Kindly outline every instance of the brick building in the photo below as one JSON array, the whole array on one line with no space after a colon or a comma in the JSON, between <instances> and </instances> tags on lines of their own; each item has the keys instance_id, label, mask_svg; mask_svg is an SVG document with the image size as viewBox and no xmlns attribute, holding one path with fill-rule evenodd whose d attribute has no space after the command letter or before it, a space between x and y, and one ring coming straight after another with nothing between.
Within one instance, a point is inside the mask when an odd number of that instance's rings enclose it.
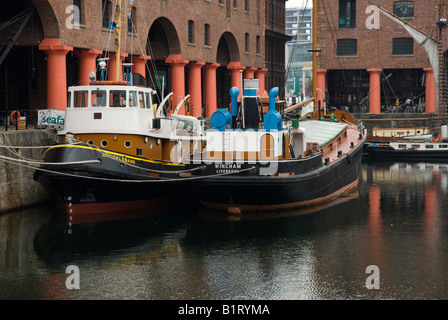
<instances>
[{"instance_id":1,"label":"brick building","mask_svg":"<svg viewBox=\"0 0 448 320\"><path fill-rule=\"evenodd\" d=\"M266 76L266 87L271 88L277 86L281 89L279 94L282 99L285 95L284 89L286 83L285 76L285 46L286 42L292 40L291 36L285 34L285 14L286 10L285 5L285 0L265 0L265 66L267 71Z\"/></svg>"},{"instance_id":2,"label":"brick building","mask_svg":"<svg viewBox=\"0 0 448 320\"><path fill-rule=\"evenodd\" d=\"M433 73L425 51L409 34L404 28L382 14L378 14L379 19L373 20L375 12L369 7L372 3L368 0L318 0L318 47L321 51L318 58L318 87L326 92L326 106L347 107L352 111L376 113L393 110L398 105L403 109L407 108L406 100L411 99L413 110L430 112L435 112L435 90ZM439 18L439 0L420 1L398 1L388 0L375 3L413 26L437 39L438 33L437 22ZM443 35L443 41L447 36ZM373 28L377 24L378 28Z\"/></svg>"},{"instance_id":3,"label":"brick building","mask_svg":"<svg viewBox=\"0 0 448 320\"><path fill-rule=\"evenodd\" d=\"M265 74L273 66L276 73L284 62L284 53L280 50L269 51L269 60L265 55L265 44L271 38L282 38L284 31L284 18L282 26L279 19L284 16L285 0L275 0L276 23L272 23L265 11L269 1L255 0L122 0L121 48L120 63L132 63L132 72L141 73L146 79L148 85L157 89L159 97L173 90L176 99L180 99L187 94L191 95L191 113L196 116L210 116L218 107L227 107L230 101L229 90L231 86L239 86L242 78L260 78L261 92L265 91ZM109 23L116 20L116 0L16 0L0 13L0 39L7 40L2 43L0 54L6 50L8 42L15 33L19 35L0 67L2 76L0 80L0 109L17 109L66 108L66 86L89 83L89 72L96 70L98 58L109 58L106 74L107 79L115 79L116 29L112 30ZM19 15L28 8L33 9L21 33L14 29L23 21ZM284 67L282 83L281 75L268 76L278 82L270 81L266 91L273 85L280 86L284 81Z\"/></svg>"}]
</instances>

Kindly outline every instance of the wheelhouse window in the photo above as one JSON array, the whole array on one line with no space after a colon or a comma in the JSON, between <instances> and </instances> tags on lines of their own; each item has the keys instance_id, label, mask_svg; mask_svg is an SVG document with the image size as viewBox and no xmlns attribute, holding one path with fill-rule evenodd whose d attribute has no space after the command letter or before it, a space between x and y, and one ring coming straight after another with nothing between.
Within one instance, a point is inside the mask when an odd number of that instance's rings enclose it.
<instances>
[{"instance_id":1,"label":"wheelhouse window","mask_svg":"<svg viewBox=\"0 0 448 320\"><path fill-rule=\"evenodd\" d=\"M138 95L139 107L143 109L146 108L145 103L144 93L142 92L138 92Z\"/></svg>"},{"instance_id":2,"label":"wheelhouse window","mask_svg":"<svg viewBox=\"0 0 448 320\"><path fill-rule=\"evenodd\" d=\"M109 102L109 106L112 107L125 107L127 99L125 90L111 90L110 93Z\"/></svg>"},{"instance_id":3,"label":"wheelhouse window","mask_svg":"<svg viewBox=\"0 0 448 320\"><path fill-rule=\"evenodd\" d=\"M356 26L356 0L339 0L339 28L355 28Z\"/></svg>"},{"instance_id":4,"label":"wheelhouse window","mask_svg":"<svg viewBox=\"0 0 448 320\"><path fill-rule=\"evenodd\" d=\"M401 18L413 18L414 16L414 1L398 1L393 3L393 14Z\"/></svg>"},{"instance_id":5,"label":"wheelhouse window","mask_svg":"<svg viewBox=\"0 0 448 320\"><path fill-rule=\"evenodd\" d=\"M88 91L75 91L73 96L74 98L73 106L76 108L80 108L87 107L88 105Z\"/></svg>"},{"instance_id":6,"label":"wheelhouse window","mask_svg":"<svg viewBox=\"0 0 448 320\"><path fill-rule=\"evenodd\" d=\"M130 107L134 107L138 106L137 96L137 92L132 90L133 91L129 91L129 105Z\"/></svg>"},{"instance_id":7,"label":"wheelhouse window","mask_svg":"<svg viewBox=\"0 0 448 320\"><path fill-rule=\"evenodd\" d=\"M146 101L146 107L148 108L152 108L152 103L151 94L149 93L145 93Z\"/></svg>"},{"instance_id":8,"label":"wheelhouse window","mask_svg":"<svg viewBox=\"0 0 448 320\"><path fill-rule=\"evenodd\" d=\"M106 91L102 90L93 90L91 94L91 105L94 107L105 107L107 102L107 95Z\"/></svg>"},{"instance_id":9,"label":"wheelhouse window","mask_svg":"<svg viewBox=\"0 0 448 320\"><path fill-rule=\"evenodd\" d=\"M337 42L337 56L356 56L357 54L357 39L338 39Z\"/></svg>"},{"instance_id":10,"label":"wheelhouse window","mask_svg":"<svg viewBox=\"0 0 448 320\"><path fill-rule=\"evenodd\" d=\"M412 38L394 38L393 41L393 50L392 54L395 55L413 55L413 46L414 42Z\"/></svg>"}]
</instances>

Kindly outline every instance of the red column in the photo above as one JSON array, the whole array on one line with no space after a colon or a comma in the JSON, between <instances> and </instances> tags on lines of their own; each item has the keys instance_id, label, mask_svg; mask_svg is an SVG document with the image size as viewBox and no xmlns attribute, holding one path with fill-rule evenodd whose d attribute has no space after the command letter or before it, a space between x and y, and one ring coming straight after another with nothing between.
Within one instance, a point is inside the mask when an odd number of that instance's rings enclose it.
<instances>
[{"instance_id":1,"label":"red column","mask_svg":"<svg viewBox=\"0 0 448 320\"><path fill-rule=\"evenodd\" d=\"M253 67L247 67L243 72L243 79L255 79L255 71L257 71L257 68Z\"/></svg>"},{"instance_id":2,"label":"red column","mask_svg":"<svg viewBox=\"0 0 448 320\"><path fill-rule=\"evenodd\" d=\"M187 60L182 60L180 53L175 55L170 55L166 58L165 62L170 65L171 71L171 90L173 93L173 108L175 108L178 104L185 96L185 65L190 62ZM185 109L183 105L178 112L179 115L185 115Z\"/></svg>"},{"instance_id":3,"label":"red column","mask_svg":"<svg viewBox=\"0 0 448 320\"><path fill-rule=\"evenodd\" d=\"M88 49L81 49L73 51L78 58L79 64L79 85L88 85L90 82L89 75L92 71L96 74L97 69L96 68L97 64L96 57L102 53L102 50Z\"/></svg>"},{"instance_id":4,"label":"red column","mask_svg":"<svg viewBox=\"0 0 448 320\"><path fill-rule=\"evenodd\" d=\"M215 111L216 113L217 107L217 92L216 75L216 71L220 64L216 63L211 64L206 64L205 69L205 77L204 81L205 91L205 117L210 118Z\"/></svg>"},{"instance_id":5,"label":"red column","mask_svg":"<svg viewBox=\"0 0 448 320\"><path fill-rule=\"evenodd\" d=\"M247 68L245 67L240 65L240 62L230 62L227 67L231 72L231 87L236 87L239 89L240 93L238 97L238 101L239 99L240 101L242 92L241 81L241 72Z\"/></svg>"},{"instance_id":6,"label":"red column","mask_svg":"<svg viewBox=\"0 0 448 320\"><path fill-rule=\"evenodd\" d=\"M370 75L370 79L369 102L369 113L381 113L381 96L380 77L382 69L367 69Z\"/></svg>"},{"instance_id":7,"label":"red column","mask_svg":"<svg viewBox=\"0 0 448 320\"><path fill-rule=\"evenodd\" d=\"M258 79L259 79L260 95L261 96L268 96L268 94L265 88L265 75L268 70L269 69L263 68L259 69L255 72L255 78Z\"/></svg>"},{"instance_id":8,"label":"red column","mask_svg":"<svg viewBox=\"0 0 448 320\"><path fill-rule=\"evenodd\" d=\"M137 56L133 56L132 59L133 66L132 71L134 73L138 73L144 77L145 79L146 77L146 61L150 60L151 58L151 56L147 55L139 55Z\"/></svg>"},{"instance_id":9,"label":"red column","mask_svg":"<svg viewBox=\"0 0 448 320\"><path fill-rule=\"evenodd\" d=\"M316 88L318 89L316 93L316 97L319 105L319 100L320 102L320 106L322 111L325 107L325 100L326 80L326 74L327 70L323 69L318 69L317 72L316 84Z\"/></svg>"},{"instance_id":10,"label":"red column","mask_svg":"<svg viewBox=\"0 0 448 320\"><path fill-rule=\"evenodd\" d=\"M202 84L201 69L205 64L205 62L190 62L188 65L188 88L190 96L190 114L195 117L199 117L202 116Z\"/></svg>"},{"instance_id":11,"label":"red column","mask_svg":"<svg viewBox=\"0 0 448 320\"><path fill-rule=\"evenodd\" d=\"M63 46L61 43L61 39L57 38L46 38L39 44L39 50L43 50L45 52L47 59L47 108L52 108L61 110L65 110L67 107L67 90L66 67L66 56L68 52L73 50L73 47L69 46Z\"/></svg>"},{"instance_id":12,"label":"red column","mask_svg":"<svg viewBox=\"0 0 448 320\"><path fill-rule=\"evenodd\" d=\"M431 68L424 68L423 70L426 74L426 82L425 103L425 112L428 113L435 113L436 111L436 88L434 76L433 71Z\"/></svg>"},{"instance_id":13,"label":"red column","mask_svg":"<svg viewBox=\"0 0 448 320\"><path fill-rule=\"evenodd\" d=\"M120 56L120 66L119 79L116 79L116 53L110 53L110 58L108 64L108 80L114 81L119 80L117 81L121 81L123 80L123 76L122 63L124 58L128 56L128 54L126 53L121 53Z\"/></svg>"}]
</instances>

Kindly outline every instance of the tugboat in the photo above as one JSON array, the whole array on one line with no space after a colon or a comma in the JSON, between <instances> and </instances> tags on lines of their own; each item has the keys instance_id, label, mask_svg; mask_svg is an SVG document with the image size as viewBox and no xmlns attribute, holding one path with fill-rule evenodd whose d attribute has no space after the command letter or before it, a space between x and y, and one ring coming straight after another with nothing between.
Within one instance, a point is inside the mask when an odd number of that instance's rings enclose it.
<instances>
[{"instance_id":1,"label":"tugboat","mask_svg":"<svg viewBox=\"0 0 448 320\"><path fill-rule=\"evenodd\" d=\"M34 178L53 194L58 211L73 224L111 220L160 214L164 208L176 203L173 198L182 197L182 192L174 182L180 173L186 173L201 168L197 165L182 163L178 155L180 148L184 147L177 142L185 136L189 137L193 130L200 133L203 128L202 122L192 117L174 114L169 117L163 116L163 103L159 107L160 117L155 117L151 100L152 89L124 84L94 84L90 86L69 87L69 104L66 110L65 129L58 132L63 143L53 146L44 151L42 158L44 162L34 173ZM191 141L191 150L201 151L202 145L201 141ZM124 98L122 106L111 105L116 96Z\"/></svg>"},{"instance_id":2,"label":"tugboat","mask_svg":"<svg viewBox=\"0 0 448 320\"><path fill-rule=\"evenodd\" d=\"M34 172L34 179L43 185L54 197L58 210L69 223L76 224L162 214L163 209L177 202L173 198L183 198L182 190L177 189L175 182L179 174L198 169L198 165L182 163L182 159L178 157L181 148L188 148L178 143L185 136L190 136L193 132L200 140L203 122L194 117L177 114L182 104L188 105L188 95L176 106L169 106L171 93L157 106L153 105L152 96L156 91L138 84L139 74L128 75L126 81L119 81L119 62L117 58L117 81L97 81L95 71L90 74L91 85L68 87L68 106L66 110L64 129L58 132L62 144L50 147L42 154L43 164ZM188 147L191 152L202 152L202 142L191 138L191 143ZM119 57L120 23L116 23L118 36L117 55ZM104 71L107 61L103 60L99 64ZM121 17L120 3L116 13ZM172 109L168 113L167 106Z\"/></svg>"}]
</instances>

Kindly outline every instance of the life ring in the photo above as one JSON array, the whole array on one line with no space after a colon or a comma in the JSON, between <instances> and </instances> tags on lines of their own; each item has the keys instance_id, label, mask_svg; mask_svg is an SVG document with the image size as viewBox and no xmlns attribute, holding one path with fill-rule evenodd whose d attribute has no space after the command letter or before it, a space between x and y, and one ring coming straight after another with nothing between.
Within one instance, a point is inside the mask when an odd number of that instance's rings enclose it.
<instances>
[{"instance_id":1,"label":"life ring","mask_svg":"<svg viewBox=\"0 0 448 320\"><path fill-rule=\"evenodd\" d=\"M437 139L436 138L432 138L431 141L432 143L436 143L437 141Z\"/></svg>"},{"instance_id":2,"label":"life ring","mask_svg":"<svg viewBox=\"0 0 448 320\"><path fill-rule=\"evenodd\" d=\"M13 126L14 125L20 120L20 116L21 116L19 111L17 110L16 110L12 112L10 116L10 122ZM17 118L15 121L14 116L16 114L17 114Z\"/></svg>"}]
</instances>

